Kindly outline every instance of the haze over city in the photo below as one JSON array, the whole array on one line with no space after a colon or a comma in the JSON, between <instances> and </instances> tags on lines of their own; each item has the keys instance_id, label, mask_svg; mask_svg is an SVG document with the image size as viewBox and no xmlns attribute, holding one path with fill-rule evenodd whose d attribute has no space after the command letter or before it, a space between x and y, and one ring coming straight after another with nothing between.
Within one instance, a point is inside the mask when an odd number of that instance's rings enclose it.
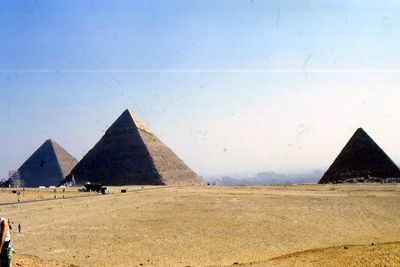
<instances>
[{"instance_id":1,"label":"haze over city","mask_svg":"<svg viewBox=\"0 0 400 267\"><path fill-rule=\"evenodd\" d=\"M0 6L0 121L0 178L6 178L8 170L16 169L48 138L54 139L79 160L101 137L110 125L127 107L136 113L162 141L175 151L193 170L203 177L252 176L259 172L301 173L327 169L357 127L363 127L396 163L400 164L400 112L398 102L400 98L399 33L400 19L397 15L400 5L395 1L380 5L373 2L339 1L331 2L251 1L189 1L134 1L103 2L93 1L29 1L25 2L1 1Z\"/></svg>"}]
</instances>

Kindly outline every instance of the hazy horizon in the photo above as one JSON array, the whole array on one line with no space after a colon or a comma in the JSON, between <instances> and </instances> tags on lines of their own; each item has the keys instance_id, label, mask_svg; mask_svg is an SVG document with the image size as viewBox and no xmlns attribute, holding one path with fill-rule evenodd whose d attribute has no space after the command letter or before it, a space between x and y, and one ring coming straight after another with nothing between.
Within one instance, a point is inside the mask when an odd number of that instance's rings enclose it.
<instances>
[{"instance_id":1,"label":"hazy horizon","mask_svg":"<svg viewBox=\"0 0 400 267\"><path fill-rule=\"evenodd\" d=\"M326 170L357 128L362 126L395 163L400 164L400 107L398 103L400 96L400 49L399 17L400 3L390 0L381 5L373 1L206 1L89 1L9 1L0 1L0 125L0 178L6 178L8 170L16 170L47 139L53 139L79 160L98 142L107 129L127 107L140 117L154 133L195 171L203 177L250 176L267 171L290 174Z\"/></svg>"}]
</instances>

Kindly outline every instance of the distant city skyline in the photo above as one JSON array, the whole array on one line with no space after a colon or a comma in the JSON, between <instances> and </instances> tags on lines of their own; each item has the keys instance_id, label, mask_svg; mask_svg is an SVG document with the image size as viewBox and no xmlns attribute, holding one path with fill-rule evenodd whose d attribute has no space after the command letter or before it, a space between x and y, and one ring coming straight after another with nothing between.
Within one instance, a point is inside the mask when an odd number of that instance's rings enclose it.
<instances>
[{"instance_id":1,"label":"distant city skyline","mask_svg":"<svg viewBox=\"0 0 400 267\"><path fill-rule=\"evenodd\" d=\"M202 177L238 176L251 177L261 172L292 173L306 173L315 170L325 171L358 127L363 127L367 132L396 163L400 165L400 104L400 63L399 3L395 1L376 2L372 1L169 1L0 1L0 135L0 178L6 178L9 170L15 170L47 139L53 139L79 160L94 146L114 120L127 108L139 116L161 140Z\"/></svg>"}]
</instances>

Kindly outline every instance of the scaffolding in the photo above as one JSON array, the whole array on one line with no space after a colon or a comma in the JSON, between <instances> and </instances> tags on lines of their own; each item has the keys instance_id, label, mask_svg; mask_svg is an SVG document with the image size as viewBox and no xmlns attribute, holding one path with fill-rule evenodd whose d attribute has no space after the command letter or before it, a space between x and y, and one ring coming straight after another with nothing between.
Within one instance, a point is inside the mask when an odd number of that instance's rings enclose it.
<instances>
[{"instance_id":1,"label":"scaffolding","mask_svg":"<svg viewBox=\"0 0 400 267\"><path fill-rule=\"evenodd\" d=\"M19 170L13 170L9 171L8 187L13 188L25 187L22 179L21 178Z\"/></svg>"}]
</instances>

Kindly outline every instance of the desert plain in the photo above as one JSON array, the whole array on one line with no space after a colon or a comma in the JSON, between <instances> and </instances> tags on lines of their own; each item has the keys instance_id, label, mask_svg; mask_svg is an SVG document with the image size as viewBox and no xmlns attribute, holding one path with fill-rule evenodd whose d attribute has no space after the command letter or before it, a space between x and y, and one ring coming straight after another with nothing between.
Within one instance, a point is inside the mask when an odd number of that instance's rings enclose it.
<instances>
[{"instance_id":1,"label":"desert plain","mask_svg":"<svg viewBox=\"0 0 400 267\"><path fill-rule=\"evenodd\" d=\"M77 188L68 188L63 192L50 189L27 189L19 195L20 199L18 204L16 194L9 189L0 190L0 215L13 220L12 239L15 251L13 259L14 266L308 266L400 266L400 184L360 184L316 185L242 186L153 187L145 186L111 187L109 196L91 193L77 192ZM17 231L19 222L22 226L22 234ZM121 193L121 188L128 188L128 193Z\"/></svg>"}]
</instances>

